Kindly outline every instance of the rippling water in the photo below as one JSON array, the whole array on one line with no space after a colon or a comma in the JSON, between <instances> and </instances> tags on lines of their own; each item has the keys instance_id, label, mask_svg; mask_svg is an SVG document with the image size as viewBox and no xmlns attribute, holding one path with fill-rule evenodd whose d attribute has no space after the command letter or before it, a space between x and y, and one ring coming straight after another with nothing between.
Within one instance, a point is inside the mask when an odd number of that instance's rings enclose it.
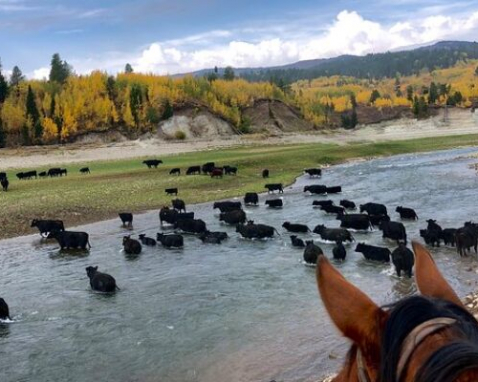
<instances>
[{"instance_id":1,"label":"rippling water","mask_svg":"<svg viewBox=\"0 0 478 382\"><path fill-rule=\"evenodd\" d=\"M55 242L42 242L38 235L2 241L0 247L0 294L9 303L14 323L0 325L0 380L4 382L19 381L168 381L175 382L204 381L314 381L341 365L348 343L337 335L318 297L313 268L302 265L302 251L290 247L288 233L267 241L247 241L238 237L233 228L220 224L209 203L190 207L213 229L229 231L231 238L221 246L203 244L194 237L187 237L184 250L167 250L163 248L145 248L138 258L127 258L122 251L121 240L126 230L120 227L119 219L80 227L89 233L93 248L88 255L60 253ZM283 221L307 223L311 228L323 222L330 227L338 226L338 221L311 207L313 197L301 193L304 184L343 185L344 193L330 197L335 200L346 198L359 203L374 201L385 203L396 220L395 206L400 205L415 208L421 220L406 223L409 238L416 238L426 219L435 217L444 228L460 226L465 220L476 219L478 210L477 195L478 176L466 166L472 161L464 156L477 150L465 149L426 154L401 156L333 167L326 170L322 180L312 180L302 176L284 195L285 207L281 210L266 209L261 198L261 207L247 208L248 217L258 222L274 225L280 232ZM345 276L381 304L390 302L416 291L412 281L395 277L392 266L367 262L348 245L347 261L335 264ZM461 296L476 287L477 274L468 270L476 259L460 259L452 248L434 250L438 264ZM98 265L100 270L112 274L122 291L112 296L91 292L85 270L88 265ZM145 232L152 237L159 229L158 214L154 212L135 216L133 235ZM381 240L381 233L377 231L370 234L354 234L357 240L394 247L394 243ZM331 245L319 243L328 256L331 252ZM301 236L317 239L315 234Z\"/></svg>"}]
</instances>

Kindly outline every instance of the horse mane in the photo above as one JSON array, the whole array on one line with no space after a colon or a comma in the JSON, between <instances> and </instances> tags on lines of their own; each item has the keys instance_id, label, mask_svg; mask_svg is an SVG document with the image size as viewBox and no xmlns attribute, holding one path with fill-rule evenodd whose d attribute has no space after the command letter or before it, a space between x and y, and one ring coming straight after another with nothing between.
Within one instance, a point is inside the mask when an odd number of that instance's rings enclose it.
<instances>
[{"instance_id":1,"label":"horse mane","mask_svg":"<svg viewBox=\"0 0 478 382\"><path fill-rule=\"evenodd\" d=\"M412 296L389 306L389 319L387 320L381 343L381 366L379 382L385 382L396 381L397 375L397 368L404 341L410 332L419 325L434 318L445 317L454 318L457 322L451 326L459 338L434 352L418 371L415 377L415 381L426 382L447 382L455 380L465 370L478 369L478 324L474 317L463 308L448 301L420 296Z\"/></svg>"}]
</instances>

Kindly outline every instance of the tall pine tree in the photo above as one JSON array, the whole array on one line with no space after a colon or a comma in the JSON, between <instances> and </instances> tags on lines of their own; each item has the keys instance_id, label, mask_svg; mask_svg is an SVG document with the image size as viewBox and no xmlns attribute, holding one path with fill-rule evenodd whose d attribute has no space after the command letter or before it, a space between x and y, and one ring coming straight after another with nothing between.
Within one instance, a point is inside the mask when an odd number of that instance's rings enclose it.
<instances>
[{"instance_id":1,"label":"tall pine tree","mask_svg":"<svg viewBox=\"0 0 478 382\"><path fill-rule=\"evenodd\" d=\"M33 129L35 138L37 141L41 139L43 131L42 126L40 122L40 114L37 107L34 94L32 89L29 84L27 93L26 104L26 116L31 119Z\"/></svg>"},{"instance_id":2,"label":"tall pine tree","mask_svg":"<svg viewBox=\"0 0 478 382\"><path fill-rule=\"evenodd\" d=\"M62 61L59 54L55 53L52 57L51 63L51 67L49 77L50 82L56 82L62 84L64 83L71 73L71 67L66 61Z\"/></svg>"},{"instance_id":3,"label":"tall pine tree","mask_svg":"<svg viewBox=\"0 0 478 382\"><path fill-rule=\"evenodd\" d=\"M21 82L24 80L24 76L22 72L18 66L14 66L12 73L10 77L10 85L13 86L18 86L20 82Z\"/></svg>"},{"instance_id":4,"label":"tall pine tree","mask_svg":"<svg viewBox=\"0 0 478 382\"><path fill-rule=\"evenodd\" d=\"M1 60L0 63L0 104L4 103L5 100L8 94L8 85L2 73L2 69Z\"/></svg>"}]
</instances>

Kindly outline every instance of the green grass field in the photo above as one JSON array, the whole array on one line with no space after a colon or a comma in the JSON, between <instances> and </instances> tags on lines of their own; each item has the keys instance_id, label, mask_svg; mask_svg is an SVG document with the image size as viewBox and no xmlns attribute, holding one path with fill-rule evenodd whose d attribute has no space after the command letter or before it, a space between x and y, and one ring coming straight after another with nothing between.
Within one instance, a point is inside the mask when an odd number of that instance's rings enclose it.
<instances>
[{"instance_id":1,"label":"green grass field","mask_svg":"<svg viewBox=\"0 0 478 382\"><path fill-rule=\"evenodd\" d=\"M265 183L281 182L288 185L307 167L335 164L356 158L367 158L405 153L429 151L465 146L478 145L478 134L370 144L352 144L345 146L318 144L244 147L192 153L163 157L164 164L157 169L147 169L140 159L86 163L62 166L68 169L69 176L60 178L17 181L15 173L29 169L17 169L8 171L10 186L9 193L0 192L0 238L12 237L35 232L29 226L32 218L49 218L62 219L68 227L79 224L115 217L119 211L140 212L159 208L170 203L171 198L164 193L164 188L179 187L179 197L189 204L242 195L246 192L263 192ZM184 176L185 168L191 165L199 165L212 160L221 166L227 164L239 167L238 176L225 176L221 179L212 179L208 176ZM179 166L184 173L180 176L169 176L169 169ZM261 173L265 167L271 171L270 180L262 180ZM91 175L80 175L78 169L85 166L91 167Z\"/></svg>"}]
</instances>

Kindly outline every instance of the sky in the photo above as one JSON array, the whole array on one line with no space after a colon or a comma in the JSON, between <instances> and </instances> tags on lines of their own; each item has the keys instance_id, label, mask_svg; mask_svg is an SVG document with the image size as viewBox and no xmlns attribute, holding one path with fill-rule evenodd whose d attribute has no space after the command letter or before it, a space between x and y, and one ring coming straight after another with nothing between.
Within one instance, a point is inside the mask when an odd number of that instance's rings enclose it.
<instances>
[{"instance_id":1,"label":"sky","mask_svg":"<svg viewBox=\"0 0 478 382\"><path fill-rule=\"evenodd\" d=\"M4 72L9 73L14 65L18 65L27 77L40 79L48 76L51 57L56 52L72 66L76 73L83 74L96 70L106 71L113 74L124 70L125 64L130 63L135 71L162 74L184 73L216 66L250 67L273 66L309 59L332 57L343 54L362 54L382 52L444 40L476 40L478 35L478 1L426 0L336 0L332 1L316 0L84 0L0 0L0 58Z\"/></svg>"}]
</instances>

